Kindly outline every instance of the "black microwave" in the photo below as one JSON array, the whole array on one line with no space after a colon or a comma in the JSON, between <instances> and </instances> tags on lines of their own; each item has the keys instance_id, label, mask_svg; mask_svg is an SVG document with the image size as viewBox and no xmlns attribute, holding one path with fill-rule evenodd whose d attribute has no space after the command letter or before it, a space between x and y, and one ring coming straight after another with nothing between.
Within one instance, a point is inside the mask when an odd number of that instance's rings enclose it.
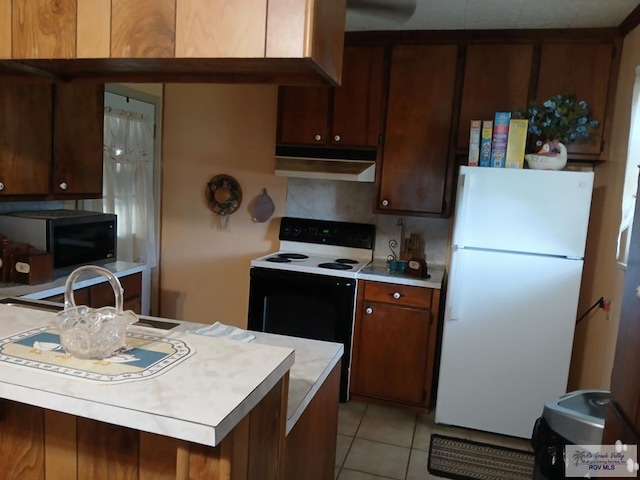
<instances>
[{"instance_id":1,"label":"black microwave","mask_svg":"<svg viewBox=\"0 0 640 480\"><path fill-rule=\"evenodd\" d=\"M79 266L88 264L99 265L115 262L117 257L117 217L113 214L76 210L46 210L38 211L11 212L0 216L0 235L4 235L11 241L30 244L39 250L46 251L52 254L55 275L67 273Z\"/></svg>"}]
</instances>

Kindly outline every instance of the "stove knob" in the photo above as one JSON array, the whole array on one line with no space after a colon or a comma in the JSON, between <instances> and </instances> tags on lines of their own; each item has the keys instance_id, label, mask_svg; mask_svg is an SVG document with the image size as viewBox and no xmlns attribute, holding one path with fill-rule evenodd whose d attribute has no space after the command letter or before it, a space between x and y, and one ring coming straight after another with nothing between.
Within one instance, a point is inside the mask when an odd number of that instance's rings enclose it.
<instances>
[{"instance_id":1,"label":"stove knob","mask_svg":"<svg viewBox=\"0 0 640 480\"><path fill-rule=\"evenodd\" d=\"M300 235L301 231L301 227L300 226L296 226L293 228L293 232L294 236L296 236Z\"/></svg>"}]
</instances>

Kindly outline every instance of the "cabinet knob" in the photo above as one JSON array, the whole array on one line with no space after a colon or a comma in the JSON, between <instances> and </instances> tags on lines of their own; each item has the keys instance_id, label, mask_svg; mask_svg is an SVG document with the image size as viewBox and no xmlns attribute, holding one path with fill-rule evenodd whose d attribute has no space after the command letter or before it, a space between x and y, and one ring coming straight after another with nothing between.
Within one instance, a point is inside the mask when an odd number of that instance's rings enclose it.
<instances>
[{"instance_id":1,"label":"cabinet knob","mask_svg":"<svg viewBox=\"0 0 640 480\"><path fill-rule=\"evenodd\" d=\"M387 206L389 205L389 201L388 199L384 199L381 201L381 205L383 206Z\"/></svg>"},{"instance_id":2,"label":"cabinet knob","mask_svg":"<svg viewBox=\"0 0 640 480\"><path fill-rule=\"evenodd\" d=\"M339 135L335 135L334 137L334 141L338 142L341 141L341 136Z\"/></svg>"},{"instance_id":3,"label":"cabinet knob","mask_svg":"<svg viewBox=\"0 0 640 480\"><path fill-rule=\"evenodd\" d=\"M320 134L316 134L314 138L316 141L320 141L322 140L322 136Z\"/></svg>"},{"instance_id":4,"label":"cabinet knob","mask_svg":"<svg viewBox=\"0 0 640 480\"><path fill-rule=\"evenodd\" d=\"M399 299L404 295L400 294L402 293L396 292L392 294L393 298L397 300L398 299Z\"/></svg>"},{"instance_id":5,"label":"cabinet knob","mask_svg":"<svg viewBox=\"0 0 640 480\"><path fill-rule=\"evenodd\" d=\"M373 309L371 307L367 307L365 310L365 313L369 315L371 315L373 313Z\"/></svg>"},{"instance_id":6,"label":"cabinet knob","mask_svg":"<svg viewBox=\"0 0 640 480\"><path fill-rule=\"evenodd\" d=\"M62 190L66 190L68 188L68 184L65 182L63 182L59 184L59 186Z\"/></svg>"},{"instance_id":7,"label":"cabinet knob","mask_svg":"<svg viewBox=\"0 0 640 480\"><path fill-rule=\"evenodd\" d=\"M5 187L4 183L0 182L0 192L2 189L3 191Z\"/></svg>"}]
</instances>

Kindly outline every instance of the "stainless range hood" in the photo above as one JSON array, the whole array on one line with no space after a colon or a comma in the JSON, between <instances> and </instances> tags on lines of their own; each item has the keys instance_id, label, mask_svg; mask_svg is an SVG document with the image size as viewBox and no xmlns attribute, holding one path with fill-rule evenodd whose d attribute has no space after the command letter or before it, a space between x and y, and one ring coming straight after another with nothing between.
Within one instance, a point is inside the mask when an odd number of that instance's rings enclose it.
<instances>
[{"instance_id":1,"label":"stainless range hood","mask_svg":"<svg viewBox=\"0 0 640 480\"><path fill-rule=\"evenodd\" d=\"M282 176L304 178L338 180L362 182L373 182L375 178L375 161L377 153L376 149L340 149L324 147L297 147L280 145L276 147L276 158L275 175Z\"/></svg>"}]
</instances>

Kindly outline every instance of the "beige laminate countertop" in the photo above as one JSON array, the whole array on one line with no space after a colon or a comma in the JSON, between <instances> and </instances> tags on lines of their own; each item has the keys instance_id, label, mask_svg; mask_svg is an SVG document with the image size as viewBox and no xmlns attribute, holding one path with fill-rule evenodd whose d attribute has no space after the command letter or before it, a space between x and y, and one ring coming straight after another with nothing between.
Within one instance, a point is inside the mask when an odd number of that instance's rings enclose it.
<instances>
[{"instance_id":1,"label":"beige laminate countertop","mask_svg":"<svg viewBox=\"0 0 640 480\"><path fill-rule=\"evenodd\" d=\"M15 356L11 347L13 341L51 324L56 313L28 308L0 305L0 345L3 353L0 357L0 398L7 399L83 417L215 447L260 401L294 365L294 349L280 346L255 342L245 343L176 331L163 332L154 330L154 335L175 339L187 344L192 354L158 376L151 376L123 383L102 383L88 377L82 378L74 368L40 367L42 363L35 361L11 361ZM150 328L131 326L130 330L149 333Z\"/></svg>"},{"instance_id":2,"label":"beige laminate countertop","mask_svg":"<svg viewBox=\"0 0 640 480\"><path fill-rule=\"evenodd\" d=\"M199 343L211 341L219 350L223 344L230 348L225 355L232 356L236 353L232 346L235 344L240 352L253 348L249 345L273 347L295 352L295 356L290 371L286 427L287 434L291 431L329 375L340 361L344 352L343 344L258 332L251 332L257 338L250 344L200 335L193 332L209 325L141 315L139 317L143 324L146 320L153 320L175 324L174 328L166 330L145 327L131 326L132 331L145 332L165 337L187 338L190 343ZM51 318L52 313L24 308L0 305L0 321L3 314L13 314L12 319L36 316L43 319ZM210 442L217 441L227 432L229 427L237 418L233 416L224 419L225 426L221 434L215 422L208 424L210 432L197 432ZM154 423L152 419L158 412L145 412L147 418L136 418L136 426L144 430ZM91 408L91 402L97 399L80 398L73 401L79 404L77 408ZM127 417L131 414L126 412L129 405L117 405L112 414L119 416L123 413L122 406ZM6 387L3 383L3 365L0 361L0 399ZM217 390L223 389L226 380L224 376L218 379L222 385L216 385ZM30 384L20 386L39 390L41 386ZM190 430L191 425L189 421L181 426L186 432ZM180 438L180 434L172 429L175 425L165 427L170 429L172 434ZM50 302L36 300L34 304L55 305ZM174 417L171 421L180 425L179 420ZM23 399L15 396L11 399L20 401ZM47 402L53 400L45 394ZM110 423L119 423L113 419ZM78 396L83 397L84 391ZM110 421L101 417L101 420ZM246 357L245 362L251 357ZM39 375L36 371L35 378Z\"/></svg>"},{"instance_id":3,"label":"beige laminate countertop","mask_svg":"<svg viewBox=\"0 0 640 480\"><path fill-rule=\"evenodd\" d=\"M440 289L445 269L444 265L428 265L428 273L431 278L420 278L404 273L390 271L386 260L380 259L374 259L374 261L365 267L358 273L357 278L361 280L375 281L403 285Z\"/></svg>"},{"instance_id":4,"label":"beige laminate countertop","mask_svg":"<svg viewBox=\"0 0 640 480\"><path fill-rule=\"evenodd\" d=\"M13 283L4 283L0 282L0 298L15 297L22 297L29 299L38 300L64 293L66 280L69 275L65 275L47 283L35 285L28 285ZM146 264L117 261L102 266L118 277L123 277L144 271L146 268ZM89 273L82 276L80 280L74 283L74 290L90 286L107 281L106 278L98 274Z\"/></svg>"}]
</instances>

